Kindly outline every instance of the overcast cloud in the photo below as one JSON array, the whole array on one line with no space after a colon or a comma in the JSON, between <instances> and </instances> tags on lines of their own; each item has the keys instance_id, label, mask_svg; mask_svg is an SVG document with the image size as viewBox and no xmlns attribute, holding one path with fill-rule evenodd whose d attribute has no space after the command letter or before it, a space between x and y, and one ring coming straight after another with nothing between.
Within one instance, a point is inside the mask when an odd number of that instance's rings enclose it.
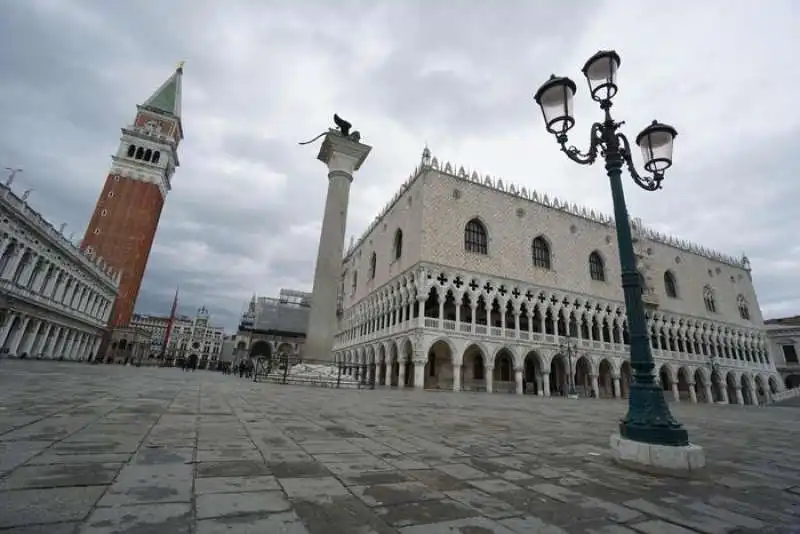
<instances>
[{"instance_id":1,"label":"overcast cloud","mask_svg":"<svg viewBox=\"0 0 800 534\"><path fill-rule=\"evenodd\" d=\"M132 122L136 109L172 72L178 60L186 60L183 88L184 143L136 311L167 314L176 285L181 284L181 313L206 303L216 321L232 329L251 294L274 295L283 287L310 290L327 180L324 166L315 159L317 147L297 146L329 126L334 111L353 122L374 150L353 183L347 233L358 236L416 165L425 142L439 158L610 213L612 200L601 168L581 168L567 161L545 130L531 95L552 72L581 81L580 66L597 49L615 48L622 56L616 112L632 137L655 117L678 128L674 166L661 193L647 193L627 184L630 211L654 228L733 255L749 254L760 302L766 317L800 313L800 217L796 206L800 193L800 115L797 111L800 65L793 50L800 50L800 4L790 1L559 2L538 0L476 1L236 1L186 0L152 1L7 0L0 7L0 167L23 167L14 189L36 188L29 202L57 226L66 221L66 234L81 238L116 149L121 127ZM589 126L600 114L579 82L575 144L586 144Z\"/></svg>"}]
</instances>

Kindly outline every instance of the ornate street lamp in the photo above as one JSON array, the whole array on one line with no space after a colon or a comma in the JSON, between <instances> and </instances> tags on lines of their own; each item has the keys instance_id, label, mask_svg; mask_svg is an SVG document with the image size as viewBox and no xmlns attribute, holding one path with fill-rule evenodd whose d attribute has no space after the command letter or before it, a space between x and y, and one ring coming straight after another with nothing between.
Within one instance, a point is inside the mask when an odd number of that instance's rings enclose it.
<instances>
[{"instance_id":1,"label":"ornate street lamp","mask_svg":"<svg viewBox=\"0 0 800 534\"><path fill-rule=\"evenodd\" d=\"M612 101L618 90L616 78L621 59L615 51L600 51L589 59L583 68L592 98L604 112L604 120L591 126L589 151L584 154L573 146L567 146L567 132L574 126L573 99L576 89L575 83L567 78L553 76L539 88L534 97L543 114L547 131L554 134L561 149L572 161L584 165L593 165L599 154L603 155L612 193L627 319L630 327L630 360L634 375L630 388L628 412L619 427L622 438L642 443L672 446L685 446L689 444L687 431L671 415L662 391L656 384L654 378L654 364L646 324L642 295L642 283L637 271L629 219L621 179L622 165L626 165L634 182L647 191L660 190L665 171L672 165L673 142L677 132L673 127L654 121L636 137L636 144L640 147L644 160L644 168L652 174L642 176L635 170L629 140L618 130L624 122L615 122L610 113Z\"/></svg>"},{"instance_id":2,"label":"ornate street lamp","mask_svg":"<svg viewBox=\"0 0 800 534\"><path fill-rule=\"evenodd\" d=\"M573 353L577 347L571 336L566 336L559 345L559 351L562 353L566 353L568 360L568 369L569 373L568 380L568 398L574 399L579 397L575 389L574 372L572 362Z\"/></svg>"}]
</instances>

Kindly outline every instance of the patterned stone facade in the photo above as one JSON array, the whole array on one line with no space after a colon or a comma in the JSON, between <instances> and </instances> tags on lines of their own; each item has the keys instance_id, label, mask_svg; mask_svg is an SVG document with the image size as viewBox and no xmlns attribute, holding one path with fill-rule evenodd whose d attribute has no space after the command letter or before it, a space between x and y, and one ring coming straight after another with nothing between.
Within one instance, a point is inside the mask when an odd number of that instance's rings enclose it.
<instances>
[{"instance_id":1,"label":"patterned stone facade","mask_svg":"<svg viewBox=\"0 0 800 534\"><path fill-rule=\"evenodd\" d=\"M82 252L26 203L25 195L21 198L14 194L9 183L0 187L0 232L2 239L0 246L0 356L80 360L95 356L106 327L114 300L119 290L120 274L112 270L104 258Z\"/></svg>"},{"instance_id":2,"label":"patterned stone facade","mask_svg":"<svg viewBox=\"0 0 800 534\"><path fill-rule=\"evenodd\" d=\"M767 320L766 323L767 333L775 360L776 366L783 379L786 389L800 388L800 316L794 316Z\"/></svg>"},{"instance_id":3,"label":"patterned stone facade","mask_svg":"<svg viewBox=\"0 0 800 534\"><path fill-rule=\"evenodd\" d=\"M623 396L629 379L628 336L620 277L614 222L610 217L487 177L438 163L426 149L420 166L344 258L341 293L342 310L335 350L339 361L396 383L445 388L550 392L564 391L570 375L586 394ZM663 387L677 397L744 403L763 401L782 386L770 355L747 257L736 259L647 229L637 220L633 227L653 350ZM575 351L565 351L566 342L575 344ZM358 368L375 362L371 372Z\"/></svg>"}]
</instances>

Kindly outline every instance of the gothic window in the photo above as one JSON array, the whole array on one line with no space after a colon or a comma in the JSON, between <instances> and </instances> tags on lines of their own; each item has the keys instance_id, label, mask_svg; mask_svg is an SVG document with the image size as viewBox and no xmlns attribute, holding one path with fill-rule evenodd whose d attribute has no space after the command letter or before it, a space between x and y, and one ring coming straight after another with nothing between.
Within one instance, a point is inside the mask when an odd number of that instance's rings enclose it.
<instances>
[{"instance_id":1,"label":"gothic window","mask_svg":"<svg viewBox=\"0 0 800 534\"><path fill-rule=\"evenodd\" d=\"M373 279L375 278L377 259L376 254L374 251L371 256L370 262L369 279Z\"/></svg>"},{"instance_id":2,"label":"gothic window","mask_svg":"<svg viewBox=\"0 0 800 534\"><path fill-rule=\"evenodd\" d=\"M669 270L664 272L664 282L666 295L671 298L677 298L677 286L676 279L673 273Z\"/></svg>"},{"instance_id":3,"label":"gothic window","mask_svg":"<svg viewBox=\"0 0 800 534\"><path fill-rule=\"evenodd\" d=\"M144 154L144 161L150 162L152 155L152 151L151 149L147 149Z\"/></svg>"},{"instance_id":4,"label":"gothic window","mask_svg":"<svg viewBox=\"0 0 800 534\"><path fill-rule=\"evenodd\" d=\"M749 309L747 302L744 296L740 294L737 298L737 305L741 318L746 320L750 320L750 316Z\"/></svg>"},{"instance_id":5,"label":"gothic window","mask_svg":"<svg viewBox=\"0 0 800 534\"><path fill-rule=\"evenodd\" d=\"M401 258L402 254L403 244L403 234L402 230L398 228L395 233L393 245L393 257L395 260Z\"/></svg>"},{"instance_id":6,"label":"gothic window","mask_svg":"<svg viewBox=\"0 0 800 534\"><path fill-rule=\"evenodd\" d=\"M590 275L592 280L601 281L605 281L606 277L605 276L604 263L600 255L597 251L593 251L589 257L589 263Z\"/></svg>"},{"instance_id":7,"label":"gothic window","mask_svg":"<svg viewBox=\"0 0 800 534\"><path fill-rule=\"evenodd\" d=\"M710 286L706 285L703 290L703 297L705 305L706 310L710 312L716 312L716 305L714 291Z\"/></svg>"},{"instance_id":8,"label":"gothic window","mask_svg":"<svg viewBox=\"0 0 800 534\"><path fill-rule=\"evenodd\" d=\"M151 162L154 164L158 163L160 159L160 151L154 151L152 155L152 157Z\"/></svg>"},{"instance_id":9,"label":"gothic window","mask_svg":"<svg viewBox=\"0 0 800 534\"><path fill-rule=\"evenodd\" d=\"M134 156L136 151L136 147L133 145L129 145L128 149L127 150L127 157L132 157Z\"/></svg>"},{"instance_id":10,"label":"gothic window","mask_svg":"<svg viewBox=\"0 0 800 534\"><path fill-rule=\"evenodd\" d=\"M135 158L135 159L139 160L143 158L144 156L144 150L142 147L138 147L136 151Z\"/></svg>"},{"instance_id":11,"label":"gothic window","mask_svg":"<svg viewBox=\"0 0 800 534\"><path fill-rule=\"evenodd\" d=\"M543 236L537 236L532 243L532 256L533 266L549 270L551 267L551 257L549 245Z\"/></svg>"},{"instance_id":12,"label":"gothic window","mask_svg":"<svg viewBox=\"0 0 800 534\"><path fill-rule=\"evenodd\" d=\"M465 251L484 255L488 254L488 240L487 231L483 223L479 219L475 218L467 223L465 227Z\"/></svg>"}]
</instances>

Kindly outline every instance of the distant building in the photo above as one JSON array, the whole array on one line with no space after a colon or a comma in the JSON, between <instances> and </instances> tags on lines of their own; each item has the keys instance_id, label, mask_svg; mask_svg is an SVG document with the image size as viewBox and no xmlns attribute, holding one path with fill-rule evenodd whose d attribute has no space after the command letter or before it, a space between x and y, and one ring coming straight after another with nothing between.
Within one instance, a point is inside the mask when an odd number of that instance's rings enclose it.
<instances>
[{"instance_id":1,"label":"distant building","mask_svg":"<svg viewBox=\"0 0 800 534\"><path fill-rule=\"evenodd\" d=\"M800 351L800 316L793 316L784 318L770 319L765 321L765 325L776 367L782 378L787 389L800 388L800 362L798 358Z\"/></svg>"},{"instance_id":2,"label":"distant building","mask_svg":"<svg viewBox=\"0 0 800 534\"><path fill-rule=\"evenodd\" d=\"M234 359L268 357L284 353L297 357L302 354L305 339L311 300L311 293L281 288L278 298L253 296L241 319L238 331L235 337Z\"/></svg>"},{"instance_id":3,"label":"distant building","mask_svg":"<svg viewBox=\"0 0 800 534\"><path fill-rule=\"evenodd\" d=\"M200 307L194 317L182 316L175 317L171 333L167 342L163 361L169 365L175 365L192 356L196 356L198 363L198 368L215 368L221 356L224 333L224 328L210 324L210 316L206 307ZM168 315L145 315L135 314L130 322L131 326L149 333L149 351L145 359L156 361L160 359L164 348L164 341L170 319Z\"/></svg>"},{"instance_id":4,"label":"distant building","mask_svg":"<svg viewBox=\"0 0 800 534\"><path fill-rule=\"evenodd\" d=\"M4 184L0 184L0 357L10 356L52 359L81 360L96 357L120 286L120 273L113 270L104 259L94 254L82 252L62 234L63 228L56 229L26 203L28 191L19 198L10 188L13 182L13 176Z\"/></svg>"}]
</instances>

